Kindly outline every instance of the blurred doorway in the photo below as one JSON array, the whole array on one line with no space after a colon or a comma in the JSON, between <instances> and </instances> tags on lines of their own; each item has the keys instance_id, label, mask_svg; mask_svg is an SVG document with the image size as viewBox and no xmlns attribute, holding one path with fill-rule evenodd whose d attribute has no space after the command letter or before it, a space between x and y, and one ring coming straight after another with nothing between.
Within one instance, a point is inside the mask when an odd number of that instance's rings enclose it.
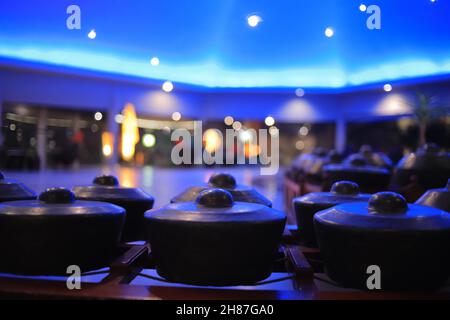
<instances>
[{"instance_id":1,"label":"blurred doorway","mask_svg":"<svg viewBox=\"0 0 450 320\"><path fill-rule=\"evenodd\" d=\"M21 103L4 103L2 110L2 138L1 151L2 159L0 165L4 168L18 170L35 170L41 168L68 168L75 167L81 164L99 164L102 160L102 145L101 136L106 126L104 113L100 111L89 111L42 105L33 105Z\"/></svg>"}]
</instances>

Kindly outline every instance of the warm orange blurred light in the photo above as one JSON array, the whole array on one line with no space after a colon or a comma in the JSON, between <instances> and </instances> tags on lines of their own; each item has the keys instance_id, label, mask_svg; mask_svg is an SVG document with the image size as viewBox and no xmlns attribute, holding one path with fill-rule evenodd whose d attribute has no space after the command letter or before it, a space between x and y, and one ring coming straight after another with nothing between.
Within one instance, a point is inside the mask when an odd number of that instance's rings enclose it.
<instances>
[{"instance_id":1,"label":"warm orange blurred light","mask_svg":"<svg viewBox=\"0 0 450 320\"><path fill-rule=\"evenodd\" d=\"M244 153L246 158L255 157L261 154L261 148L259 145L250 143L246 143L244 146Z\"/></svg>"},{"instance_id":2,"label":"warm orange blurred light","mask_svg":"<svg viewBox=\"0 0 450 320\"><path fill-rule=\"evenodd\" d=\"M132 160L135 153L135 146L139 141L139 130L137 124L137 118L134 106L129 102L125 107L122 113L123 114L122 131L121 151L123 159L126 161Z\"/></svg>"},{"instance_id":3,"label":"warm orange blurred light","mask_svg":"<svg viewBox=\"0 0 450 320\"><path fill-rule=\"evenodd\" d=\"M119 176L120 185L126 187L137 187L138 183L138 174L137 174L135 169L130 167L122 166L124 167L121 167L118 174Z\"/></svg>"},{"instance_id":4,"label":"warm orange blurred light","mask_svg":"<svg viewBox=\"0 0 450 320\"><path fill-rule=\"evenodd\" d=\"M145 161L145 157L143 152L141 151L140 151L136 153L136 164L140 165L144 165Z\"/></svg>"},{"instance_id":5,"label":"warm orange blurred light","mask_svg":"<svg viewBox=\"0 0 450 320\"><path fill-rule=\"evenodd\" d=\"M102 133L102 151L104 156L108 158L113 154L114 149L114 137L112 133L106 131Z\"/></svg>"},{"instance_id":6,"label":"warm orange blurred light","mask_svg":"<svg viewBox=\"0 0 450 320\"><path fill-rule=\"evenodd\" d=\"M222 137L216 129L209 129L207 130L206 130L203 136L204 146L205 144L205 150L210 153L212 153L216 151L220 148L222 147Z\"/></svg>"}]
</instances>

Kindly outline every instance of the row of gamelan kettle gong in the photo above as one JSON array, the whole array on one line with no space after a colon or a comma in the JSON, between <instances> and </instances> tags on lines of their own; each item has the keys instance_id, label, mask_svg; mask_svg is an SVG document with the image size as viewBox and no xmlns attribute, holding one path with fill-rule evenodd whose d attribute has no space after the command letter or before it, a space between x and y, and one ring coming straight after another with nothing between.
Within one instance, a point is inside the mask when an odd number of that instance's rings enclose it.
<instances>
[{"instance_id":1,"label":"row of gamelan kettle gong","mask_svg":"<svg viewBox=\"0 0 450 320\"><path fill-rule=\"evenodd\" d=\"M441 150L437 145L429 143L424 145L413 152L406 155L395 165L385 154L373 151L369 145L363 145L358 152L343 159L335 150L327 152L322 148L317 148L311 153L304 153L297 157L287 171L287 178L296 182L300 182L302 186L301 195L318 189L318 186L324 190L328 191L333 183L342 180L349 180L357 183L363 192L372 193L388 190L400 193L410 202L414 202L428 189L444 186L450 175L450 157L449 153Z\"/></svg>"},{"instance_id":2,"label":"row of gamelan kettle gong","mask_svg":"<svg viewBox=\"0 0 450 320\"><path fill-rule=\"evenodd\" d=\"M85 272L108 266L121 243L146 239L150 245L158 274L168 281L191 284L218 286L253 284L270 276L286 222L286 214L272 208L271 202L251 187L238 185L230 174L214 174L207 184L190 188L172 199L171 203L159 209L152 209L155 199L140 189L121 187L114 176L98 176L90 186L77 186L70 190L62 188L48 189L38 196L21 183L0 177L0 272L30 275L65 275L68 265L77 265ZM293 200L300 234L305 245L320 248L326 274L340 286L366 289L367 269L368 265L378 265L381 271L383 290L433 290L442 287L450 276L450 214L442 209L431 207L435 205L449 204L449 185L442 189L428 191L420 200L421 204L409 204L401 195L391 192L382 192L371 195L360 193L356 182L340 181L333 185L330 192L312 193Z\"/></svg>"},{"instance_id":3,"label":"row of gamelan kettle gong","mask_svg":"<svg viewBox=\"0 0 450 320\"><path fill-rule=\"evenodd\" d=\"M271 275L273 262L278 252L278 246L285 227L286 214L271 208L271 202L251 187L238 185L233 177L227 174L216 174L209 179L209 183L189 189L172 199L171 203L159 209L151 210L155 199L140 189L122 187L114 176L100 176L95 178L92 185L74 187L70 190L63 188L50 188L38 195L21 183L0 176L0 272L29 275L66 275L67 267L75 264L84 272L107 267L116 256L121 243L145 240L149 241L158 274L169 281L203 285L233 285L254 283Z\"/></svg>"},{"instance_id":4,"label":"row of gamelan kettle gong","mask_svg":"<svg viewBox=\"0 0 450 320\"><path fill-rule=\"evenodd\" d=\"M450 176L450 155L433 144L426 144L414 152L406 155L395 165L385 154L373 151L370 146L365 145L356 153L344 159L333 151L327 152L319 148L312 153L299 156L287 172L287 178L299 182L302 196L293 199L293 207L303 244L310 247L319 247L326 272L331 279L343 286L350 287L367 288L368 266L377 266L381 272L381 285L383 289L391 290L435 289L445 285L450 273L450 186L448 180ZM308 193L308 188L314 190L331 191Z\"/></svg>"}]
</instances>

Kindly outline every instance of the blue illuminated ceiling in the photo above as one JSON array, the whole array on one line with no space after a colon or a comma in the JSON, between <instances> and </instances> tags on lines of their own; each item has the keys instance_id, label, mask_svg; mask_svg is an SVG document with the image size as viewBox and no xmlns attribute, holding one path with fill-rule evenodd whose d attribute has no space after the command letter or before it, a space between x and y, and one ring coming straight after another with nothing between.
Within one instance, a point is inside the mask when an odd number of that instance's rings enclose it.
<instances>
[{"instance_id":1,"label":"blue illuminated ceiling","mask_svg":"<svg viewBox=\"0 0 450 320\"><path fill-rule=\"evenodd\" d=\"M210 87L268 87L343 88L380 82L450 74L450 2L442 0L379 0L375 1L333 0L314 1L310 0L170 0L165 1L141 0L94 1L90 0L62 1L38 0L0 0L0 57L155 79L167 80ZM381 30L369 30L366 26L368 14L359 10L360 3L368 5L377 4L381 9ZM68 30L66 26L66 9L72 3L81 7L81 30ZM246 17L251 14L259 14L263 20L256 28L249 28ZM336 34L331 38L325 37L324 32L327 27L332 27ZM156 68L149 63L152 56L158 56L161 62ZM86 36L93 28L98 36L92 40Z\"/></svg>"}]
</instances>

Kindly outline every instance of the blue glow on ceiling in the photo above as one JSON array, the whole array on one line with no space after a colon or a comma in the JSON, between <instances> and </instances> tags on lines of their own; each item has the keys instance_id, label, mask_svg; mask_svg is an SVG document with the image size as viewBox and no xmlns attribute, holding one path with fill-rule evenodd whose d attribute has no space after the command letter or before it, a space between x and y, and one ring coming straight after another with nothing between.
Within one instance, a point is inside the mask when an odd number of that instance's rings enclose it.
<instances>
[{"instance_id":1,"label":"blue glow on ceiling","mask_svg":"<svg viewBox=\"0 0 450 320\"><path fill-rule=\"evenodd\" d=\"M319 1L297 0L229 0L215 1L207 0L185 1L103 1L81 0L74 2L64 1L17 0L13 1L0 1L0 57L155 79L168 80L210 87L303 87L340 88L379 82L428 76L450 74L450 3L446 1L414 0L381 1L325 0ZM381 9L381 30L369 30L366 26L367 14L358 10L361 3L378 5ZM81 7L81 30L66 29L66 7L74 3ZM255 29L247 25L246 16L257 13L263 20ZM324 29L331 26L335 32L332 38L325 37ZM149 63L154 55L162 62L156 67ZM86 36L93 28L98 36L92 40Z\"/></svg>"}]
</instances>

